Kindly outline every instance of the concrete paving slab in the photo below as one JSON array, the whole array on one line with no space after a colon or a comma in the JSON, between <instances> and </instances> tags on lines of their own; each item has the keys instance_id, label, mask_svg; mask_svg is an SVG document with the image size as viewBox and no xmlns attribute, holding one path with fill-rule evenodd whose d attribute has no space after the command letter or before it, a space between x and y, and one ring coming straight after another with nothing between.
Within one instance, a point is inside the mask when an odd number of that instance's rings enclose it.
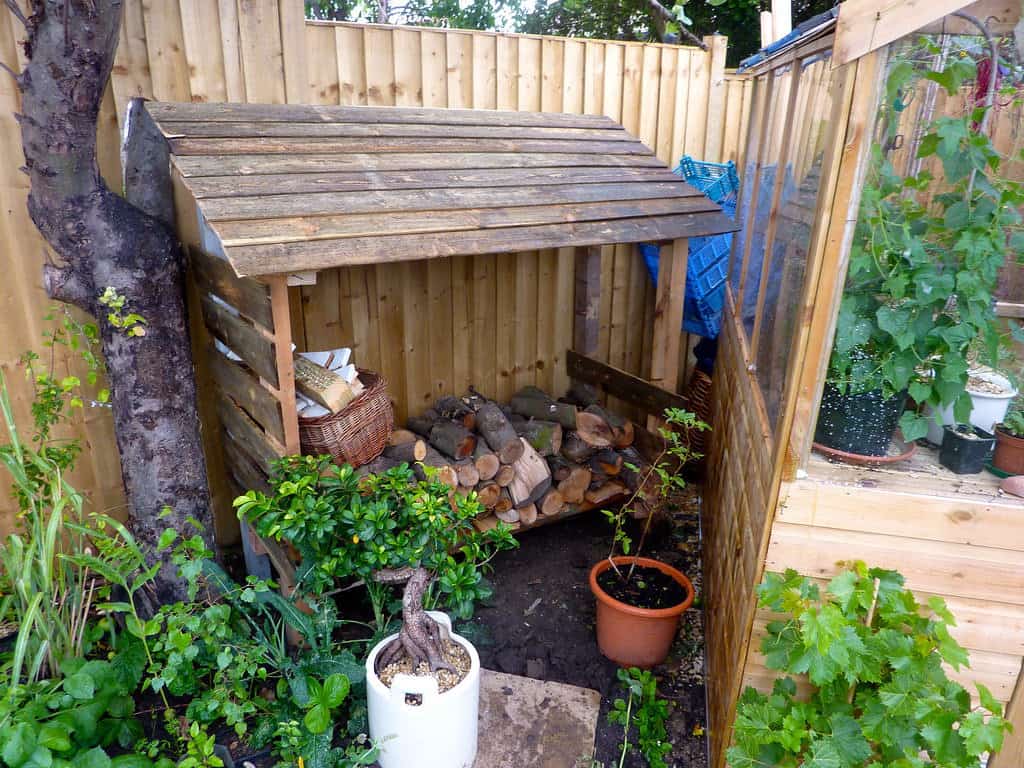
<instances>
[{"instance_id":1,"label":"concrete paving slab","mask_svg":"<svg viewBox=\"0 0 1024 768\"><path fill-rule=\"evenodd\" d=\"M505 674L484 669L481 674L478 749L474 768L589 768L594 751L595 737L601 698L597 691L570 685Z\"/></svg>"}]
</instances>

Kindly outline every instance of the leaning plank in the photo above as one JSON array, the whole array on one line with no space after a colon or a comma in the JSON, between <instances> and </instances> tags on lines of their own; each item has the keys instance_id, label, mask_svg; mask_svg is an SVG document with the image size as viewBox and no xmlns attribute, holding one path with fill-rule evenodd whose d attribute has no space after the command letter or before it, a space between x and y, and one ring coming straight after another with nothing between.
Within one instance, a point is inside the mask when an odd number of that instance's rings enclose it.
<instances>
[{"instance_id":1,"label":"leaning plank","mask_svg":"<svg viewBox=\"0 0 1024 768\"><path fill-rule=\"evenodd\" d=\"M347 214L480 208L492 208L521 205L540 205L668 198L694 198L705 201L701 210L709 210L706 198L692 186L678 180L674 181L622 184L612 183L548 185L537 188L530 186L494 189L484 188L432 189L387 191L314 193L305 195L275 194L241 198L207 199L202 206L203 215L210 222L238 219L269 219L293 216L325 216L333 214ZM713 204L710 210L718 210Z\"/></svg>"},{"instance_id":2,"label":"leaning plank","mask_svg":"<svg viewBox=\"0 0 1024 768\"><path fill-rule=\"evenodd\" d=\"M638 377L616 368L568 350L566 359L568 372L571 377L602 387L607 393L638 407L650 413L661 413L667 408L687 408L686 398L656 386Z\"/></svg>"},{"instance_id":3,"label":"leaning plank","mask_svg":"<svg viewBox=\"0 0 1024 768\"><path fill-rule=\"evenodd\" d=\"M215 197L240 197L265 194L299 194L330 192L473 187L539 186L552 184L612 182L624 183L677 181L678 177L665 168L552 167L533 169L527 168L397 171L353 171L310 174L278 173L243 176L229 176L191 177L187 185L196 199Z\"/></svg>"},{"instance_id":4,"label":"leaning plank","mask_svg":"<svg viewBox=\"0 0 1024 768\"><path fill-rule=\"evenodd\" d=\"M196 248L188 248L190 265L200 288L218 296L247 317L260 324L270 332L274 332L269 289L266 285L250 278L240 278L236 276L229 263L222 258L212 256Z\"/></svg>"},{"instance_id":5,"label":"leaning plank","mask_svg":"<svg viewBox=\"0 0 1024 768\"><path fill-rule=\"evenodd\" d=\"M501 227L542 225L575 222L600 222L614 219L686 213L712 213L719 208L702 196L685 198L645 199L566 204L525 205L512 207L453 209L438 211L400 212L242 220L216 222L213 228L226 247L240 247L268 243L299 242L325 238L420 234L435 232L485 230ZM627 193L626 184L619 191Z\"/></svg>"},{"instance_id":6,"label":"leaning plank","mask_svg":"<svg viewBox=\"0 0 1024 768\"><path fill-rule=\"evenodd\" d=\"M365 123L373 124L392 123L516 126L551 126L617 129L619 125L608 117L547 113L489 110L387 107L262 104L214 104L148 102L146 107L157 122L170 121L207 122L211 121L330 122Z\"/></svg>"},{"instance_id":7,"label":"leaning plank","mask_svg":"<svg viewBox=\"0 0 1024 768\"><path fill-rule=\"evenodd\" d=\"M531 168L584 166L589 167L624 167L664 169L664 164L652 155L612 155L573 153L569 154L546 153L538 154L499 153L453 153L435 152L416 154L332 154L291 156L285 155L240 155L228 157L191 156L173 157L172 163L185 177L249 175L276 173L326 173L352 171L389 171Z\"/></svg>"},{"instance_id":8,"label":"leaning plank","mask_svg":"<svg viewBox=\"0 0 1024 768\"><path fill-rule=\"evenodd\" d=\"M274 461L287 453L283 445L266 433L249 415L222 392L217 392L217 410L224 428L237 439L240 444L245 446L245 450L255 461L263 472L269 476Z\"/></svg>"},{"instance_id":9,"label":"leaning plank","mask_svg":"<svg viewBox=\"0 0 1024 768\"><path fill-rule=\"evenodd\" d=\"M502 228L474 231L315 240L307 242L232 247L225 250L237 273L244 275L266 275L286 272L464 255L511 252L568 246L650 241L716 234L735 230L735 224L721 213L700 213L653 217L619 219L607 222L589 222Z\"/></svg>"},{"instance_id":10,"label":"leaning plank","mask_svg":"<svg viewBox=\"0 0 1024 768\"><path fill-rule=\"evenodd\" d=\"M190 138L328 137L343 138L423 138L427 137L497 139L562 139L616 141L636 141L623 128L591 128L548 126L503 126L363 123L281 122L252 121L240 122L182 122L170 120L159 124L167 139Z\"/></svg>"},{"instance_id":11,"label":"leaning plank","mask_svg":"<svg viewBox=\"0 0 1024 768\"><path fill-rule=\"evenodd\" d=\"M283 421L279 401L252 375L240 365L230 360L214 348L210 347L207 356L214 381L223 393L227 394L252 417L268 433L280 443L285 444Z\"/></svg>"},{"instance_id":12,"label":"leaning plank","mask_svg":"<svg viewBox=\"0 0 1024 768\"><path fill-rule=\"evenodd\" d=\"M202 312L206 326L213 335L221 341L264 379L276 387L279 385L276 346L273 342L254 327L233 314L208 296L201 296Z\"/></svg>"}]
</instances>

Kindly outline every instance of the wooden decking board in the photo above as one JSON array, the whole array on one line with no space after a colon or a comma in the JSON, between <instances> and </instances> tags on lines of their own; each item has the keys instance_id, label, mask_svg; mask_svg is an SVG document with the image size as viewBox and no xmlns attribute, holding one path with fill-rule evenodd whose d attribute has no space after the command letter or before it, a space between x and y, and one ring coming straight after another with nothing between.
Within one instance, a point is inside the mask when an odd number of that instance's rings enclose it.
<instances>
[{"instance_id":1,"label":"wooden decking board","mask_svg":"<svg viewBox=\"0 0 1024 768\"><path fill-rule=\"evenodd\" d=\"M455 170L570 167L574 166L597 167L666 168L655 155L622 155L567 153L524 154L504 152L457 153L429 152L422 153L373 155L362 153L289 156L284 155L175 156L173 162L184 177L203 176L225 176L279 173L332 173L350 171L409 171L439 169Z\"/></svg>"},{"instance_id":2,"label":"wooden decking board","mask_svg":"<svg viewBox=\"0 0 1024 768\"><path fill-rule=\"evenodd\" d=\"M478 153L504 152L513 153L562 154L570 152L581 154L644 155L651 152L639 141L607 141L566 138L536 139L421 137L372 138L332 138L320 137L280 138L276 137L234 138L196 138L186 137L169 139L171 150L176 156L205 155L229 156L253 154L381 154Z\"/></svg>"},{"instance_id":3,"label":"wooden decking board","mask_svg":"<svg viewBox=\"0 0 1024 768\"><path fill-rule=\"evenodd\" d=\"M210 122L206 123L163 121L160 126L167 138L191 137L196 138L251 138L266 137L289 138L311 137L326 138L426 138L431 137L493 139L549 139L619 141L636 141L622 127L596 128L540 126L443 125L428 124L288 122Z\"/></svg>"},{"instance_id":4,"label":"wooden decking board","mask_svg":"<svg viewBox=\"0 0 1024 768\"><path fill-rule=\"evenodd\" d=\"M736 227L700 192L669 171L651 150L609 117L562 113L379 106L365 107L282 104L151 103L146 106L168 140L173 163L237 275L263 277L311 270L448 257L667 240L733 231ZM545 106L535 83L520 83L518 106Z\"/></svg>"},{"instance_id":5,"label":"wooden decking board","mask_svg":"<svg viewBox=\"0 0 1024 768\"><path fill-rule=\"evenodd\" d=\"M232 247L225 249L228 257L241 276L277 274L286 268L296 271L317 270L338 266L350 266L464 255L513 252L578 245L594 245L611 242L636 242L665 240L733 231L735 226L732 221L719 212L622 219L604 222L588 222L407 235L393 235L317 240L303 242Z\"/></svg>"},{"instance_id":6,"label":"wooden decking board","mask_svg":"<svg viewBox=\"0 0 1024 768\"><path fill-rule=\"evenodd\" d=\"M553 206L549 205L464 209L447 212L432 210L392 213L350 214L216 222L213 228L227 248L254 244L292 242L337 238L492 229L496 227L525 226L590 221L609 221L620 218L633 218L648 215L712 212L717 209L705 197L694 197L682 202L675 199L609 201Z\"/></svg>"},{"instance_id":7,"label":"wooden decking board","mask_svg":"<svg viewBox=\"0 0 1024 768\"><path fill-rule=\"evenodd\" d=\"M501 110L450 109L409 107L337 106L285 104L214 104L150 102L146 108L158 122L209 122L216 121L239 122L259 121L272 122L294 122L393 123L512 126L547 126L619 129L619 124L604 116Z\"/></svg>"},{"instance_id":8,"label":"wooden decking board","mask_svg":"<svg viewBox=\"0 0 1024 768\"><path fill-rule=\"evenodd\" d=\"M479 188L313 193L297 195L267 195L238 198L208 198L202 205L204 216L210 222L245 219L268 219L295 216L311 217L338 214L352 214L386 212L435 211L440 215L465 209L533 205L566 205L579 203L672 198L707 199L694 188L674 182L647 182L555 185L538 187L498 188ZM716 206L706 210L717 210Z\"/></svg>"},{"instance_id":9,"label":"wooden decking board","mask_svg":"<svg viewBox=\"0 0 1024 768\"><path fill-rule=\"evenodd\" d=\"M630 183L635 182L677 181L678 177L666 169L650 168L634 168L582 167L578 166L531 169L515 168L453 171L449 170L395 171L354 171L334 173L286 173L246 176L193 177L188 183L195 199L249 196L263 194L304 194L320 192L370 191L417 189L463 188L486 186L494 188L525 185L540 186L571 183L582 184L606 182Z\"/></svg>"}]
</instances>

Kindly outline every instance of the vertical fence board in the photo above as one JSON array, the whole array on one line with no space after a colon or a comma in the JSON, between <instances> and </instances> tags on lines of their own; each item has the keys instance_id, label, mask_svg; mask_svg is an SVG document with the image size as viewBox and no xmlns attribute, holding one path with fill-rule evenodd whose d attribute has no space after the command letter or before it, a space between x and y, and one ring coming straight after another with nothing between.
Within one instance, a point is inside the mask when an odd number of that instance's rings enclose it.
<instances>
[{"instance_id":1,"label":"vertical fence board","mask_svg":"<svg viewBox=\"0 0 1024 768\"><path fill-rule=\"evenodd\" d=\"M184 51L188 64L187 70L192 100L206 102L222 102L228 100L224 62L224 53L221 43L220 12L218 7L207 0L179 0L182 20Z\"/></svg>"},{"instance_id":2,"label":"vertical fence board","mask_svg":"<svg viewBox=\"0 0 1024 768\"><path fill-rule=\"evenodd\" d=\"M150 0L143 0L142 9L153 95L156 99L168 101L190 101L191 97L188 74L189 65L185 54L180 7L176 1L155 3Z\"/></svg>"},{"instance_id":3,"label":"vertical fence board","mask_svg":"<svg viewBox=\"0 0 1024 768\"><path fill-rule=\"evenodd\" d=\"M362 31L358 28L339 26L334 28L336 41L340 95L340 104L345 105L365 105L367 101L367 91L364 58L364 48Z\"/></svg>"},{"instance_id":4,"label":"vertical fence board","mask_svg":"<svg viewBox=\"0 0 1024 768\"><path fill-rule=\"evenodd\" d=\"M495 109L497 104L496 100L497 84L496 58L497 54L497 37L478 33L473 35L472 40L473 57L472 68L472 107L479 109Z\"/></svg>"},{"instance_id":5,"label":"vertical fence board","mask_svg":"<svg viewBox=\"0 0 1024 768\"><path fill-rule=\"evenodd\" d=\"M251 103L286 103L284 60L278 6L263 0L238 0L238 11L239 33L243 78L245 85L247 101Z\"/></svg>"},{"instance_id":6,"label":"vertical fence board","mask_svg":"<svg viewBox=\"0 0 1024 768\"><path fill-rule=\"evenodd\" d=\"M220 42L225 78L225 90L228 101L239 103L246 101L246 95L244 77L242 66L240 34L238 16L238 7L235 0L217 0L220 20L219 26L221 38Z\"/></svg>"}]
</instances>

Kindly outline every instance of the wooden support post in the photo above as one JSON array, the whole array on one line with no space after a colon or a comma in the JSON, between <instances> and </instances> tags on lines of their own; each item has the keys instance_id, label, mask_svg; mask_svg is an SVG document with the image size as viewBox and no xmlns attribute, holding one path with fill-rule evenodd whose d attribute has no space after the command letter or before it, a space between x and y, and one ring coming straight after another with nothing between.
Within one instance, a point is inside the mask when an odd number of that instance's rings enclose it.
<instances>
[{"instance_id":1,"label":"wooden support post","mask_svg":"<svg viewBox=\"0 0 1024 768\"><path fill-rule=\"evenodd\" d=\"M266 278L270 291L279 384L275 391L280 402L283 425L284 446L288 455L299 454L300 448L297 408L295 396L294 362L291 347L292 342L290 313L287 280L285 276L279 275Z\"/></svg>"},{"instance_id":2,"label":"wooden support post","mask_svg":"<svg viewBox=\"0 0 1024 768\"><path fill-rule=\"evenodd\" d=\"M574 332L573 341L575 351L588 356L595 356L598 346L599 326L601 259L599 246L576 247L575 256Z\"/></svg>"},{"instance_id":3,"label":"wooden support post","mask_svg":"<svg viewBox=\"0 0 1024 768\"><path fill-rule=\"evenodd\" d=\"M688 239L682 238L660 248L659 266L650 367L652 383L671 392L677 392L679 383L680 341L682 326L688 254ZM658 421L654 413L648 417L648 429L655 429Z\"/></svg>"}]
</instances>

